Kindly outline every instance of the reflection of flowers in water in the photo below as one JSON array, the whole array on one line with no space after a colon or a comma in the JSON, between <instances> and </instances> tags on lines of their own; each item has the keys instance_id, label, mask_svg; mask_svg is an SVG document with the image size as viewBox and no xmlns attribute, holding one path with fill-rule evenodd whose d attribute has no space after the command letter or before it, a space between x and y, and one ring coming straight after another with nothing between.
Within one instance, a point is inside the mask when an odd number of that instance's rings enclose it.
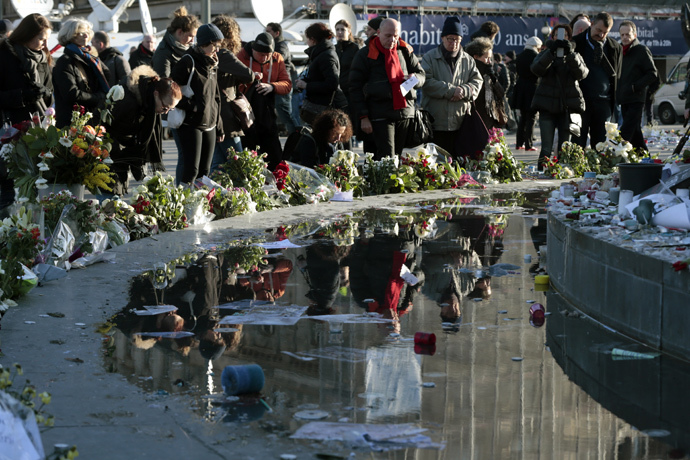
<instances>
[{"instance_id":1,"label":"reflection of flowers in water","mask_svg":"<svg viewBox=\"0 0 690 460\"><path fill-rule=\"evenodd\" d=\"M502 236L504 232L507 225L507 214L493 214L486 217L487 225L487 229L490 236L496 238Z\"/></svg>"},{"instance_id":2,"label":"reflection of flowers in water","mask_svg":"<svg viewBox=\"0 0 690 460\"><path fill-rule=\"evenodd\" d=\"M436 221L436 217L431 217L426 219L425 219L420 222L416 222L414 226L414 231L416 236L420 238L426 238L433 237L437 230Z\"/></svg>"}]
</instances>

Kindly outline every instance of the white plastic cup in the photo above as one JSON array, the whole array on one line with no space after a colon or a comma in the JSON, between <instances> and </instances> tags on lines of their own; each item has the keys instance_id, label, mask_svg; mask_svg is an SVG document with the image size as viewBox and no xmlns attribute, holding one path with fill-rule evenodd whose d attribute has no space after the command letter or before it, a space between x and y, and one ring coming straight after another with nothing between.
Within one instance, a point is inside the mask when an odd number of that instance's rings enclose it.
<instances>
[{"instance_id":1,"label":"white plastic cup","mask_svg":"<svg viewBox=\"0 0 690 460\"><path fill-rule=\"evenodd\" d=\"M618 210L618 214L622 217L626 217L630 214L625 207L632 202L634 196L633 191L629 190L621 190L619 196Z\"/></svg>"}]
</instances>

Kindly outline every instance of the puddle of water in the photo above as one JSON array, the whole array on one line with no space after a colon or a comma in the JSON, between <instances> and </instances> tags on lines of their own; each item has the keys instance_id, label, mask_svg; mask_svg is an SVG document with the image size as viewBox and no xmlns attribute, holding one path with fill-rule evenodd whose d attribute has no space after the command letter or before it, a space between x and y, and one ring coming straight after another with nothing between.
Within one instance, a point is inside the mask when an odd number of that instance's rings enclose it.
<instances>
[{"instance_id":1,"label":"puddle of water","mask_svg":"<svg viewBox=\"0 0 690 460\"><path fill-rule=\"evenodd\" d=\"M686 368L665 358L613 360L610 349L640 350L576 315L567 315L559 297L534 288L533 276L540 271L538 248L545 244L544 194L504 194L414 206L404 205L273 230L267 239L294 243L302 247L267 250L250 242L221 244L215 253L204 250L133 280L126 308L111 321L117 325L107 345L106 366L162 401L176 394L186 395L197 414L213 422L254 424L268 432L287 436L313 421L367 424L412 424L425 429L433 449L417 451L418 458L437 458L438 443L463 458L581 458L607 458L626 449L637 452L620 458L645 458L688 446L686 411L680 411L678 402L687 398L670 390L661 377L688 382ZM261 399L251 395L229 398L223 397L220 376L225 366L258 363L266 376ZM534 301L545 305L549 314L543 327L530 320L529 308ZM130 310L165 304L178 308L159 315L134 315ZM435 346L416 346L413 337L419 331L437 334ZM192 332L189 336L147 335L141 332ZM633 410L637 398L646 410Z\"/></svg>"}]
</instances>

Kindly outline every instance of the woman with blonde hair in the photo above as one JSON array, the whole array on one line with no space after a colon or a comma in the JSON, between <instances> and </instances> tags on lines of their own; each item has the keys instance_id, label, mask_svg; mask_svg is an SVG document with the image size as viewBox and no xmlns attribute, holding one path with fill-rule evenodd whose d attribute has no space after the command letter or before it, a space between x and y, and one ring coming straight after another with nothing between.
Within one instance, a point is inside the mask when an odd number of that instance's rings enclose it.
<instances>
[{"instance_id":1,"label":"woman with blonde hair","mask_svg":"<svg viewBox=\"0 0 690 460\"><path fill-rule=\"evenodd\" d=\"M108 69L97 57L90 54L88 45L93 35L92 23L80 18L65 21L58 33L58 43L64 47L64 53L57 61L52 73L53 82L55 90L56 127L62 128L70 124L74 104L82 106L98 120L98 109L103 107L108 92L110 88L108 81Z\"/></svg>"},{"instance_id":2,"label":"woman with blonde hair","mask_svg":"<svg viewBox=\"0 0 690 460\"><path fill-rule=\"evenodd\" d=\"M240 28L234 19L225 15L221 15L214 18L212 23L217 26L225 38L221 44L221 48L217 51L218 63L218 84L221 94L221 114L225 135L225 141L217 143L212 161L211 172L215 171L222 164L226 162L230 147L238 152L242 150L241 136L245 136L241 126L231 107L231 102L236 98L239 84L251 84L254 79L254 73L235 56L241 47L240 36Z\"/></svg>"}]
</instances>

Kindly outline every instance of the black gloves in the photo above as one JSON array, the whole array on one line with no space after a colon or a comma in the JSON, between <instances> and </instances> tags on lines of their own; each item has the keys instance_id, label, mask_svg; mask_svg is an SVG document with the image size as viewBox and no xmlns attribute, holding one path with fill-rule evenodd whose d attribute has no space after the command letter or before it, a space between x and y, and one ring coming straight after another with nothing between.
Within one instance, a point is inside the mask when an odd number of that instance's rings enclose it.
<instances>
[{"instance_id":1,"label":"black gloves","mask_svg":"<svg viewBox=\"0 0 690 460\"><path fill-rule=\"evenodd\" d=\"M52 95L52 91L48 88L44 86L34 86L34 87L27 89L22 90L22 99L25 104L31 103L43 98L48 97Z\"/></svg>"}]
</instances>

